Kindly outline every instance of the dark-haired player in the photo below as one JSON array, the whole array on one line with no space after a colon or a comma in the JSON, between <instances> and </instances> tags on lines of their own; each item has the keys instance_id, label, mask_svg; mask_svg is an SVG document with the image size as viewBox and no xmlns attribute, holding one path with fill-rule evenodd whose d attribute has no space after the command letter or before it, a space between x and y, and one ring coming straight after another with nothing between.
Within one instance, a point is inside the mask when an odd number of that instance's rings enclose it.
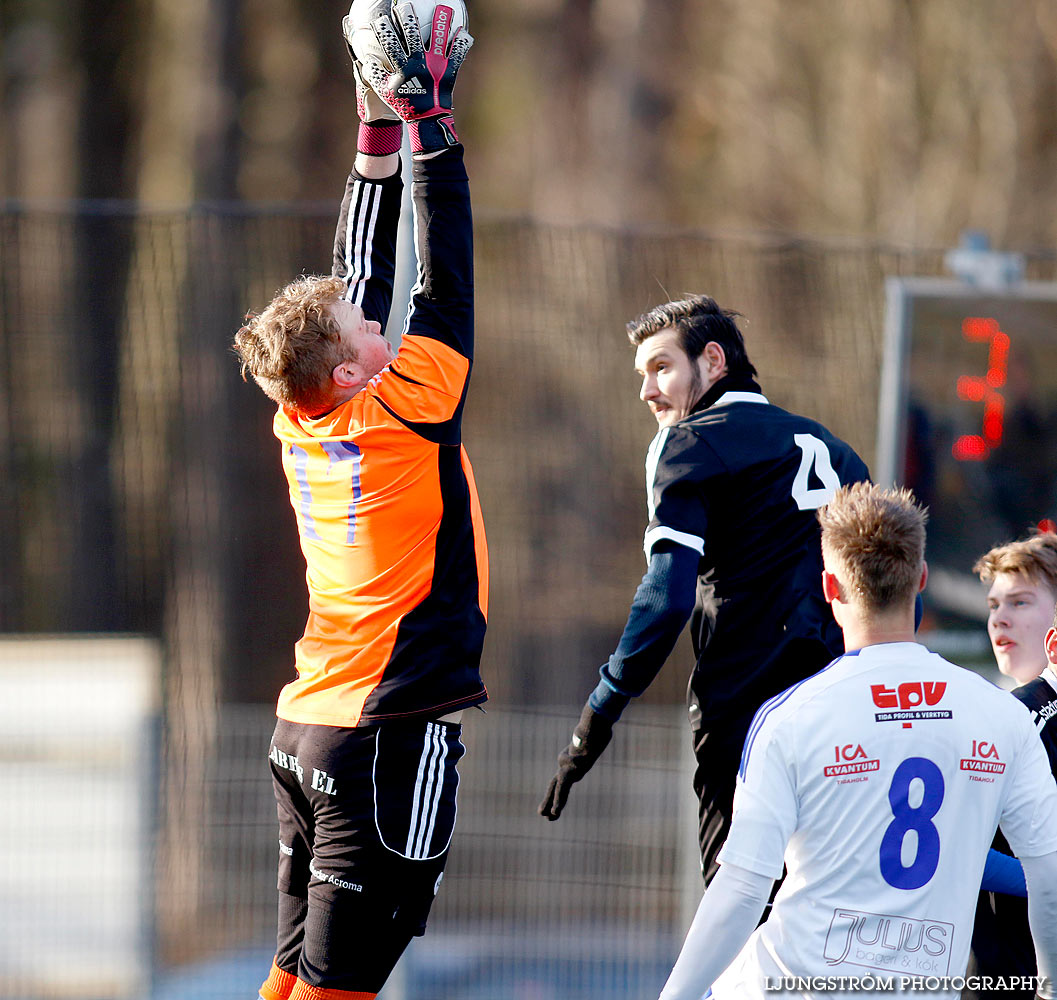
<instances>
[{"instance_id":1,"label":"dark-haired player","mask_svg":"<svg viewBox=\"0 0 1057 1000\"><path fill-rule=\"evenodd\" d=\"M650 407L660 428L646 459L648 520L644 546L649 568L636 593L622 638L604 666L539 810L552 821L562 813L572 784L584 776L606 747L623 709L652 682L689 619L697 661L689 683L689 709L697 766L693 785L700 801L699 841L706 880L714 873L715 858L729 828L738 761L752 714L766 699L816 671L843 651L841 636L821 591L821 556L816 511L840 485L868 479L868 469L852 448L818 423L770 404L757 382L733 313L702 294L659 306L629 325L629 338L636 348L635 367L642 378L641 399Z\"/></svg>"}]
</instances>

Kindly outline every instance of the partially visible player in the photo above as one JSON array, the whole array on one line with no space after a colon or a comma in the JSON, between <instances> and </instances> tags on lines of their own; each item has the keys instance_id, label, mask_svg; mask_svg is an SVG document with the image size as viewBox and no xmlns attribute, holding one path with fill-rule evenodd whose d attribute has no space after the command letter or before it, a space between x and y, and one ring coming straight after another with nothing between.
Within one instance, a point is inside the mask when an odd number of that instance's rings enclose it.
<instances>
[{"instance_id":1,"label":"partially visible player","mask_svg":"<svg viewBox=\"0 0 1057 1000\"><path fill-rule=\"evenodd\" d=\"M991 549L975 563L974 570L989 585L987 627L998 669L1018 684L1012 693L1031 710L1055 775L1057 769L1057 678L1052 670L1051 639L1057 606L1057 534L1043 533ZM972 939L972 972L982 977L1022 977L1035 975L1035 951L1031 939L1026 902L1021 897L1007 893L981 892ZM1030 990L1007 990L999 992L983 989L978 992L979 1000L1025 1000L1032 995ZM995 838L994 849L1004 856L1012 853L1000 831Z\"/></svg>"},{"instance_id":2,"label":"partially visible player","mask_svg":"<svg viewBox=\"0 0 1057 1000\"><path fill-rule=\"evenodd\" d=\"M908 493L861 483L841 490L820 512L824 566L822 588L845 635L846 653L821 672L771 699L756 715L743 749L732 828L719 859L721 868L703 898L677 963L661 994L662 1000L697 1000L710 989L715 1000L764 1000L784 977L816 978L814 987L795 990L799 997L851 998L862 994L846 981L889 976L896 990L914 991L914 976L929 996L956 999L964 972L980 874L998 823L1024 864L1044 998L1051 1000L1057 961L1057 789L1028 711L978 675L949 663L914 641L915 596L925 584L925 513ZM789 870L767 921L755 929L773 882L784 866Z\"/></svg>"},{"instance_id":3,"label":"partially visible player","mask_svg":"<svg viewBox=\"0 0 1057 1000\"><path fill-rule=\"evenodd\" d=\"M1025 685L1014 694L1027 705L1036 721L1036 726L1039 730L1055 776L1057 776L1057 724L1053 723L1057 715L1057 608L1055 615L1045 638L1047 658L1047 667L1037 680Z\"/></svg>"},{"instance_id":4,"label":"partially visible player","mask_svg":"<svg viewBox=\"0 0 1057 1000\"><path fill-rule=\"evenodd\" d=\"M706 881L714 874L715 858L729 828L738 759L752 715L766 699L821 668L843 649L840 632L821 593L819 531L815 511L840 485L869 478L867 467L851 447L817 422L775 406L763 395L734 313L702 294L658 306L627 326L641 383L640 395L659 425L646 459L648 523L643 544L649 568L634 597L624 631L589 698L538 811L552 821L561 815L573 783L581 779L603 752L626 705L650 686L689 619L696 661L689 683L689 718L696 761L694 788L699 800L699 842Z\"/></svg>"},{"instance_id":5,"label":"partially visible player","mask_svg":"<svg viewBox=\"0 0 1057 1000\"><path fill-rule=\"evenodd\" d=\"M274 964L259 994L266 1000L367 1000L376 996L412 937L423 933L444 870L455 821L463 710L487 699L479 670L487 602L487 554L473 474L461 440L461 421L473 356L473 251L469 188L451 108L456 73L473 39L450 30L450 9L436 8L428 60L411 6L395 9L403 40L386 15L370 24L396 73L370 62L355 65L360 123L355 167L349 176L336 231L333 275L295 280L236 334L244 369L279 406L274 421L307 568L309 618L293 659L297 675L281 692L269 758L279 817L278 936ZM381 335L391 300L402 187L398 156L405 121L410 137L418 278L398 354Z\"/></svg>"},{"instance_id":6,"label":"partially visible player","mask_svg":"<svg viewBox=\"0 0 1057 1000\"><path fill-rule=\"evenodd\" d=\"M1046 532L991 549L977 561L973 569L985 583L989 583L987 628L997 666L1002 674L1023 685L1039 676L1047 666L1044 643L1057 603L1057 535Z\"/></svg>"}]
</instances>

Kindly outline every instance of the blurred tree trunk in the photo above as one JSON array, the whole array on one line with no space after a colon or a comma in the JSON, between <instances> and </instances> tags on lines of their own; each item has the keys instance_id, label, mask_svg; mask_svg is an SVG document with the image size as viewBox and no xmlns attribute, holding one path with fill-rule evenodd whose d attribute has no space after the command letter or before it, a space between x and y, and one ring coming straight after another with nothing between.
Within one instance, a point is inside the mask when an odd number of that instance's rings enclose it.
<instances>
[{"instance_id":1,"label":"blurred tree trunk","mask_svg":"<svg viewBox=\"0 0 1057 1000\"><path fill-rule=\"evenodd\" d=\"M71 47L63 11L43 3L25 11L0 0L0 181L3 195L17 200L6 213L0 257L0 338L2 342L5 459L0 490L0 528L3 534L0 568L4 575L0 620L6 629L47 629L55 632L69 626L74 587L66 567L40 555L50 545L67 554L76 542L69 532L70 481L80 442L77 428L67 429L68 415L78 413L77 389L83 382L73 370L78 338L66 314L76 291L69 222L61 218L44 219L26 207L25 199L70 197L77 192L76 119L79 89L76 76L70 73L64 50Z\"/></svg>"},{"instance_id":2,"label":"blurred tree trunk","mask_svg":"<svg viewBox=\"0 0 1057 1000\"><path fill-rule=\"evenodd\" d=\"M140 522L129 527L131 535L148 539L158 511L168 510L169 538L142 556L147 563L158 559L167 579L161 626L166 639L166 813L161 819L159 918L162 952L170 957L204 947L209 925L207 918L210 801L205 776L216 749L216 713L227 631L227 595L232 587L227 556L238 512L232 509L223 453L231 436L229 415L231 387L235 384L228 348L236 313L230 293L211 297L209 315L191 307L194 289L210 277L203 269L228 263L215 247L203 247L210 209L195 211L181 239L159 247L150 226L141 224L133 252L132 281L123 291L132 300L140 280L156 272L158 256L166 261L166 280L153 313L131 313L121 349L123 373L122 412L146 416L142 423L128 422L121 445L129 511ZM133 188L141 202L192 205L197 202L234 197L238 172L240 79L238 0L142 0L145 58L140 83L140 146Z\"/></svg>"},{"instance_id":3,"label":"blurred tree trunk","mask_svg":"<svg viewBox=\"0 0 1057 1000\"><path fill-rule=\"evenodd\" d=\"M69 505L74 528L70 572L75 583L67 628L92 631L128 631L137 627L128 617L129 606L118 598L123 592L124 561L118 557L112 449L118 388L118 344L121 332L125 278L132 248L128 217L85 208L76 218L74 281L68 287L74 299L68 356L79 359L72 367L79 412L84 413L84 438L76 454L71 457ZM126 195L134 137L132 95L136 72L135 31L137 20L134 0L83 0L66 11L73 24L72 43L82 68L76 145L78 169L77 195L87 199L115 199Z\"/></svg>"}]
</instances>

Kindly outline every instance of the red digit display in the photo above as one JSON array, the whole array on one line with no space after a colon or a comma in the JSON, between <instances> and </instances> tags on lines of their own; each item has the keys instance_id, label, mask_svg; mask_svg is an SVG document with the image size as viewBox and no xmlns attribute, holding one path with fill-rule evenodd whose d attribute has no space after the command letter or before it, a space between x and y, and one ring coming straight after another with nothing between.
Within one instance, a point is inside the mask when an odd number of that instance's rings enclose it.
<instances>
[{"instance_id":1,"label":"red digit display","mask_svg":"<svg viewBox=\"0 0 1057 1000\"><path fill-rule=\"evenodd\" d=\"M998 544L1024 537L1032 524L1042 531L1057 529L1057 282L1023 281L992 288L943 278L887 278L886 349L879 402L876 481L905 485L930 509L926 554L932 573L924 598L930 646L956 662L990 670L994 661L982 622L980 585L972 569L981 554Z\"/></svg>"},{"instance_id":2,"label":"red digit display","mask_svg":"<svg viewBox=\"0 0 1057 1000\"><path fill-rule=\"evenodd\" d=\"M962 322L962 337L971 342L988 343L988 367L984 376L963 375L958 377L956 387L958 397L963 400L983 403L984 409L981 434L959 436L954 442L951 450L954 458L961 461L982 461L1002 442L1005 400L1001 391L1006 381L1010 340L994 318L970 317Z\"/></svg>"}]
</instances>

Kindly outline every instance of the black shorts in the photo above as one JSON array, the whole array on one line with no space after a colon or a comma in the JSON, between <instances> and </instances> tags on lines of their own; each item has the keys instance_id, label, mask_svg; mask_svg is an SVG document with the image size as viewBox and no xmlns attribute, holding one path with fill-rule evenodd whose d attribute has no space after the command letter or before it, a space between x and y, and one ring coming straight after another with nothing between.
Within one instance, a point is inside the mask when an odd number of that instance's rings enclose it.
<instances>
[{"instance_id":1,"label":"black shorts","mask_svg":"<svg viewBox=\"0 0 1057 1000\"><path fill-rule=\"evenodd\" d=\"M729 833L733 810L733 800L737 774L744 741L751 719L748 715L721 729L715 726L708 732L700 730L691 732L696 762L694 781L694 790L699 800L699 844L702 862L702 870L706 883L710 883L718 869L717 856Z\"/></svg>"},{"instance_id":2,"label":"black shorts","mask_svg":"<svg viewBox=\"0 0 1057 1000\"><path fill-rule=\"evenodd\" d=\"M353 729L277 721L269 756L279 820L279 892L308 902L306 906L281 905L277 965L315 985L349 989L379 988L411 937L423 933L432 903L441 882L456 819L457 765L464 752L460 725L418 718Z\"/></svg>"}]
</instances>

